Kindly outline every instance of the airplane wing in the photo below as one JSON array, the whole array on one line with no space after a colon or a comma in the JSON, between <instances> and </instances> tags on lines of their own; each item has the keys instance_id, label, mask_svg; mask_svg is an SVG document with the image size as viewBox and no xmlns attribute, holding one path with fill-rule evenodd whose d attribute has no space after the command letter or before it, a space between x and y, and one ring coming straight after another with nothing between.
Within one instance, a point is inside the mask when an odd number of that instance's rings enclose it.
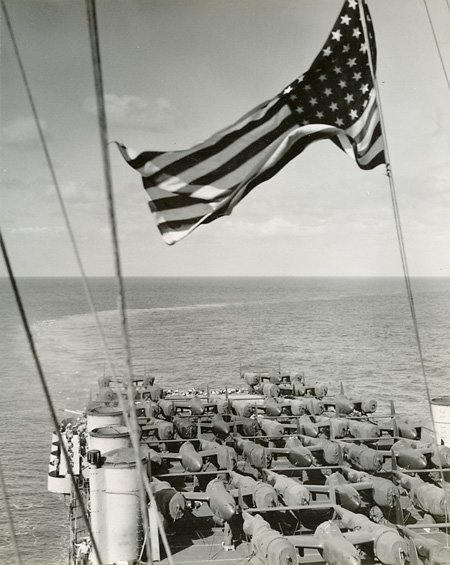
<instances>
[{"instance_id":1,"label":"airplane wing","mask_svg":"<svg viewBox=\"0 0 450 565\"><path fill-rule=\"evenodd\" d=\"M175 453L161 452L163 453L159 453L159 454L162 459L169 460L181 460L182 458L181 454Z\"/></svg>"},{"instance_id":2,"label":"airplane wing","mask_svg":"<svg viewBox=\"0 0 450 565\"><path fill-rule=\"evenodd\" d=\"M369 490L373 489L373 483L369 481L365 481L367 482L363 482L353 483L354 482L349 483L354 489L358 491L363 490Z\"/></svg>"},{"instance_id":3,"label":"airplane wing","mask_svg":"<svg viewBox=\"0 0 450 565\"><path fill-rule=\"evenodd\" d=\"M219 452L215 449L209 449L211 450L206 450L198 451L198 454L202 456L203 457L213 457L213 456L217 457L218 453Z\"/></svg>"},{"instance_id":4,"label":"airplane wing","mask_svg":"<svg viewBox=\"0 0 450 565\"><path fill-rule=\"evenodd\" d=\"M206 494L208 493L202 492L183 492L185 491L181 492L186 500L190 500L204 502L208 502L209 500L209 495Z\"/></svg>"},{"instance_id":5,"label":"airplane wing","mask_svg":"<svg viewBox=\"0 0 450 565\"><path fill-rule=\"evenodd\" d=\"M296 547L301 548L323 549L323 544L319 537L314 535L310 535L306 535L286 536L284 537Z\"/></svg>"}]
</instances>

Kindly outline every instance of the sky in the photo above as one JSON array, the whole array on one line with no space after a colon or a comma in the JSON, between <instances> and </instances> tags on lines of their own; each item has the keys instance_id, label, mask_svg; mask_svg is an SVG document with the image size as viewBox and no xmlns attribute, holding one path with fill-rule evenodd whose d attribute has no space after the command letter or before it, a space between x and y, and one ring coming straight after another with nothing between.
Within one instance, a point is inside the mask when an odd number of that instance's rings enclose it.
<instances>
[{"instance_id":1,"label":"sky","mask_svg":"<svg viewBox=\"0 0 450 565\"><path fill-rule=\"evenodd\" d=\"M185 149L227 126L262 101L274 96L310 66L326 39L342 6L342 0L98 0L97 4L109 137L138 151ZM398 276L402 273L388 181L383 166L365 172L328 140L313 144L272 179L256 188L226 217L199 228L172 248L163 243L151 216L139 174L130 168L112 144L110 150L123 271L128 276ZM450 94L423 0L369 0L378 46L378 78L386 131L410 272L414 276L450 276ZM7 6L59 182L88 276L112 276L114 267L94 101L94 89L84 0L6 0ZM0 222L14 270L17 276L75 276L79 273L6 29L2 21L1 36L1 169ZM450 74L450 9L447 0L427 0L444 61ZM0 276L6 272L0 263Z\"/></svg>"}]
</instances>

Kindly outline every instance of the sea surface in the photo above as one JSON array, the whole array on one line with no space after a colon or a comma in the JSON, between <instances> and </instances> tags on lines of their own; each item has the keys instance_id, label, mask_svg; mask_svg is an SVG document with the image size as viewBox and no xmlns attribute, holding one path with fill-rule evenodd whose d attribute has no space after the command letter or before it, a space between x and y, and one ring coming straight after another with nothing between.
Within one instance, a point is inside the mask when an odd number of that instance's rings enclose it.
<instances>
[{"instance_id":1,"label":"sea surface","mask_svg":"<svg viewBox=\"0 0 450 565\"><path fill-rule=\"evenodd\" d=\"M385 411L391 398L395 400L398 411L421 418L426 424L430 419L426 390L419 360L418 349L403 280L392 278L131 278L126 280L126 299L133 367L136 374L152 373L163 387L239 386L239 366L304 372L308 382L327 382L331 393L337 393L341 380L350 395L377 397L380 411ZM0 348L1 370L0 408L0 455L22 559L28 565L61 565L68 562L68 529L63 499L46 491L47 472L52 426L36 371L14 301L8 279L0 279ZM53 278L49 279L19 279L19 284L41 361L59 418L67 416L63 409L81 410L97 380L106 370L106 357L79 279ZM450 393L450 279L422 278L412 281L422 348L431 397ZM91 279L96 306L117 371L122 372L124 365L123 342L117 308L117 290L114 278ZM3 499L0 505L0 564L13 564L14 559Z\"/></svg>"}]
</instances>

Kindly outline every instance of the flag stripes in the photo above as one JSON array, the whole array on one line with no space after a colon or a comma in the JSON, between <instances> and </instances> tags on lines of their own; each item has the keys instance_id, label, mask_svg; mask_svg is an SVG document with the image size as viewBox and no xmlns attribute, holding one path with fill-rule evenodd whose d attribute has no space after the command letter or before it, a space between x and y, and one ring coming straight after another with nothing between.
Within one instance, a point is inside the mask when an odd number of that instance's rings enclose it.
<instances>
[{"instance_id":1,"label":"flag stripes","mask_svg":"<svg viewBox=\"0 0 450 565\"><path fill-rule=\"evenodd\" d=\"M146 151L133 158L124 145L117 144L127 163L141 174L144 186L150 198L149 206L164 239L169 245L181 239L200 225L227 214L255 187L269 179L313 142L328 138L357 162L362 169L371 169L385 161L379 114L367 53L370 48L374 61L376 54L375 41L367 6L365 10L371 45L365 43L356 0L347 0L325 45L308 71L288 86L277 96L260 104L230 126L221 130L205 141L189 149L169 152Z\"/></svg>"}]
</instances>

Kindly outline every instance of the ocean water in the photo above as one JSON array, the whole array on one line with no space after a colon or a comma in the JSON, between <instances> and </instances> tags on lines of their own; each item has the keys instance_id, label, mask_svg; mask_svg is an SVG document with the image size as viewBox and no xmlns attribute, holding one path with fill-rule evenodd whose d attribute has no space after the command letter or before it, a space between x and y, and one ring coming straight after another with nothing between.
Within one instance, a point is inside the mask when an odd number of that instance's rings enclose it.
<instances>
[{"instance_id":1,"label":"ocean water","mask_svg":"<svg viewBox=\"0 0 450 565\"><path fill-rule=\"evenodd\" d=\"M351 396L376 396L382 412L393 397L399 412L410 414L429 422L429 410L403 279L307 278L134 278L126 280L127 305L133 365L136 374L151 372L163 387L239 385L239 366L304 372L309 382L322 381L328 383L331 394L337 392L342 380ZM68 528L63 499L46 491L47 471L52 425L8 281L0 279L0 348L1 370L0 415L0 454L22 558L27 565L57 565L67 563ZM59 417L65 417L64 409L78 410L83 408L98 377L104 373L106 362L95 324L86 304L81 283L78 279L20 279L19 283L41 360ZM450 279L413 279L413 288L422 346L431 397L450 393ZM124 358L114 279L102 278L91 280L95 301L117 371L123 370ZM14 561L3 501L0 505L0 564L9 564Z\"/></svg>"}]
</instances>

